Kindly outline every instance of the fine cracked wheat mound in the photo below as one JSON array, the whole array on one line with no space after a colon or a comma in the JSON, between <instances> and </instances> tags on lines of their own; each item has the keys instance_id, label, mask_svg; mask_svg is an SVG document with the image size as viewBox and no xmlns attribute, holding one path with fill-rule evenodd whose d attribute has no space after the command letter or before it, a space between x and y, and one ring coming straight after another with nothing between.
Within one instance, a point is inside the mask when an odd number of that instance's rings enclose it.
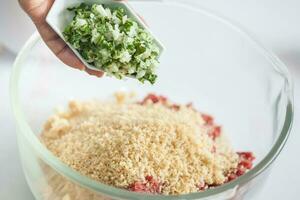
<instances>
[{"instance_id":1,"label":"fine cracked wheat mound","mask_svg":"<svg viewBox=\"0 0 300 200\"><path fill-rule=\"evenodd\" d=\"M118 94L116 100L111 102L91 101L87 102L71 101L67 109L57 113L48 119L41 134L41 140L46 147L63 162L80 173L102 183L136 192L145 192L154 194L177 195L203 191L207 189L221 185L242 175L251 168L254 157L251 152L237 152L233 150L221 127L215 124L211 116L198 112L191 104L185 105L174 104L165 97L150 94L141 101L131 101L123 94Z\"/></svg>"}]
</instances>

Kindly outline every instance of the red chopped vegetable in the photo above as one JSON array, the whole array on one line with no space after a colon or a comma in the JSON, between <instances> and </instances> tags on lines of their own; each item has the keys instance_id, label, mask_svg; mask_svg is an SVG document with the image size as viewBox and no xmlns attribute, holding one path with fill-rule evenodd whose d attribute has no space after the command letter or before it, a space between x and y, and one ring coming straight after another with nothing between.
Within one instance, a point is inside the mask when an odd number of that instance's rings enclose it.
<instances>
[{"instance_id":1,"label":"red chopped vegetable","mask_svg":"<svg viewBox=\"0 0 300 200\"><path fill-rule=\"evenodd\" d=\"M221 135L221 127L219 126L214 126L213 129L209 134L210 137L214 140Z\"/></svg>"},{"instance_id":2,"label":"red chopped vegetable","mask_svg":"<svg viewBox=\"0 0 300 200\"><path fill-rule=\"evenodd\" d=\"M199 191L203 191L207 189L208 189L209 186L203 181L198 185L198 187Z\"/></svg>"},{"instance_id":3,"label":"red chopped vegetable","mask_svg":"<svg viewBox=\"0 0 300 200\"><path fill-rule=\"evenodd\" d=\"M156 95L151 93L149 94L145 97L141 103L141 104L145 104L146 102L150 100L151 101L153 102L151 103L164 103L162 104L166 103L167 99L166 97L160 95Z\"/></svg>"},{"instance_id":4,"label":"red chopped vegetable","mask_svg":"<svg viewBox=\"0 0 300 200\"><path fill-rule=\"evenodd\" d=\"M135 182L129 186L129 190L135 192L148 192L148 190L146 186L147 185L141 182Z\"/></svg>"},{"instance_id":5,"label":"red chopped vegetable","mask_svg":"<svg viewBox=\"0 0 300 200\"><path fill-rule=\"evenodd\" d=\"M251 161L255 160L255 157L253 153L251 152L237 152L238 156L239 154L240 159Z\"/></svg>"},{"instance_id":6,"label":"red chopped vegetable","mask_svg":"<svg viewBox=\"0 0 300 200\"><path fill-rule=\"evenodd\" d=\"M233 173L231 173L228 177L228 182L235 179L240 176L241 176L247 172L247 171L251 169L253 165L253 161L255 160L255 157L253 153L251 152L237 152L237 153L239 156L239 162L237 168L237 170Z\"/></svg>"},{"instance_id":7,"label":"red chopped vegetable","mask_svg":"<svg viewBox=\"0 0 300 200\"><path fill-rule=\"evenodd\" d=\"M208 125L212 125L214 121L213 117L211 117L211 116L206 114L202 114L202 117L206 124Z\"/></svg>"},{"instance_id":8,"label":"red chopped vegetable","mask_svg":"<svg viewBox=\"0 0 300 200\"><path fill-rule=\"evenodd\" d=\"M161 185L158 181L154 180L154 178L153 177L148 175L148 176L145 177L145 182L141 182L139 181L135 182L129 186L128 190L135 192L141 192L155 194L160 194L161 192Z\"/></svg>"},{"instance_id":9,"label":"red chopped vegetable","mask_svg":"<svg viewBox=\"0 0 300 200\"><path fill-rule=\"evenodd\" d=\"M228 177L228 178L227 182L231 181L237 178L238 177L237 174L233 173L231 173Z\"/></svg>"},{"instance_id":10,"label":"red chopped vegetable","mask_svg":"<svg viewBox=\"0 0 300 200\"><path fill-rule=\"evenodd\" d=\"M254 161L255 157L252 152L238 152L237 154L239 155L240 163L239 161L239 166L240 168L244 168L245 170L247 169L251 169L253 164L253 159Z\"/></svg>"},{"instance_id":11,"label":"red chopped vegetable","mask_svg":"<svg viewBox=\"0 0 300 200\"><path fill-rule=\"evenodd\" d=\"M177 111L180 109L180 106L176 104L174 104L170 107L174 110Z\"/></svg>"}]
</instances>

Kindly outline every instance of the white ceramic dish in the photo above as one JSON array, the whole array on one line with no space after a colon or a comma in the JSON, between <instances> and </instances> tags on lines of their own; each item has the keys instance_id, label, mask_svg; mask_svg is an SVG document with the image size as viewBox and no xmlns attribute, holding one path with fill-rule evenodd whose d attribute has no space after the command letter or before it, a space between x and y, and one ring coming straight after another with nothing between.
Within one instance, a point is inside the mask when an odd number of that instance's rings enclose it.
<instances>
[{"instance_id":1,"label":"white ceramic dish","mask_svg":"<svg viewBox=\"0 0 300 200\"><path fill-rule=\"evenodd\" d=\"M160 57L165 48L159 40L158 40L141 19L130 6L127 2L123 1L103 0L71 0L73 1L67 0L56 0L50 10L46 18L47 23L51 26L54 30L68 45L76 55L88 68L93 70L100 71L99 69L88 63L84 60L77 50L72 47L72 45L67 42L64 38L62 34L65 28L71 21L74 15L66 9L68 8L76 6L83 2L87 4L101 4L106 6L110 8L122 7L125 11L128 17L132 18L137 21L138 24L149 32L153 37L155 42L158 46L160 50Z\"/></svg>"}]
</instances>

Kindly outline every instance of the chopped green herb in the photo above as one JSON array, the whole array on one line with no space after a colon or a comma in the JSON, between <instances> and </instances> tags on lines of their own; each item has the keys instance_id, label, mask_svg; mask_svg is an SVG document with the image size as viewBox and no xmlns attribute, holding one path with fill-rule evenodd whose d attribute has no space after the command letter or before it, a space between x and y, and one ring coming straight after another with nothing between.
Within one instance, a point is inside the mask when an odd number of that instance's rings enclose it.
<instances>
[{"instance_id":1,"label":"chopped green herb","mask_svg":"<svg viewBox=\"0 0 300 200\"><path fill-rule=\"evenodd\" d=\"M154 42L153 37L135 21L127 16L125 12L122 8L110 9L98 4L88 5L83 3L78 6L73 8L69 8L70 11L76 13L70 24L65 28L63 34L65 38L80 54L88 63L98 68L119 79L121 79L125 76L133 77L137 79L141 82L149 81L153 85L157 77L155 70L158 64L159 47Z\"/></svg>"}]
</instances>

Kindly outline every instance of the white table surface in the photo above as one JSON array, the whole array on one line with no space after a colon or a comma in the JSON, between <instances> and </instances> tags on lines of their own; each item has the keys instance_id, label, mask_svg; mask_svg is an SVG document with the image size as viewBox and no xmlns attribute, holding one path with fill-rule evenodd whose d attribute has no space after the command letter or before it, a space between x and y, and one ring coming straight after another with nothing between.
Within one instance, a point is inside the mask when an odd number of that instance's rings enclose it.
<instances>
[{"instance_id":1,"label":"white table surface","mask_svg":"<svg viewBox=\"0 0 300 200\"><path fill-rule=\"evenodd\" d=\"M300 10L300 1L296 0L229 0L225 1L211 0L201 0L197 2L205 7L216 11L241 24L257 36L265 45L271 49L286 63L294 78L295 86L295 117L293 130L286 146L274 165L270 176L262 191L255 199L260 200L279 200L284 199L291 200L298 199L300 174L298 171L300 168L300 161L299 157L300 149L300 134L296 131L300 130L300 89ZM16 137L15 126L9 103L9 77L12 63L16 55L0 50L0 154L0 200L32 200L33 197L25 181L20 164L16 142Z\"/></svg>"}]
</instances>

